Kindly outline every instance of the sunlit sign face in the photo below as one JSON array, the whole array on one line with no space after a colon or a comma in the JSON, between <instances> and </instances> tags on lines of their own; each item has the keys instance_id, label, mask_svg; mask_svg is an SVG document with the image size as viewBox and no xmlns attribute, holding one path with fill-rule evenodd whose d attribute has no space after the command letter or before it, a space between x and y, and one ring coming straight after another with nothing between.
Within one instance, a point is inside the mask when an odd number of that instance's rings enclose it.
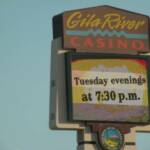
<instances>
[{"instance_id":1,"label":"sunlit sign face","mask_svg":"<svg viewBox=\"0 0 150 150\"><path fill-rule=\"evenodd\" d=\"M149 121L149 100L148 89L149 83L148 74L149 72L147 67L149 63L148 57L144 56L127 56L105 55L77 53L68 53L66 57L67 57L68 86L67 90L69 106L68 105L69 113L69 119L77 121L102 121L126 122L145 123Z\"/></svg>"},{"instance_id":2,"label":"sunlit sign face","mask_svg":"<svg viewBox=\"0 0 150 150\"><path fill-rule=\"evenodd\" d=\"M55 21L57 17L54 17L54 33L63 37L63 41L62 41L64 49L75 49L78 51L93 51L103 52L108 53L106 52L121 53L134 53L138 51L145 52L149 50L149 17L139 14L120 9L115 8L107 6L98 7L69 11L62 14L62 26L61 22ZM60 28L59 23L61 26ZM59 31L61 32L60 35Z\"/></svg>"}]
</instances>

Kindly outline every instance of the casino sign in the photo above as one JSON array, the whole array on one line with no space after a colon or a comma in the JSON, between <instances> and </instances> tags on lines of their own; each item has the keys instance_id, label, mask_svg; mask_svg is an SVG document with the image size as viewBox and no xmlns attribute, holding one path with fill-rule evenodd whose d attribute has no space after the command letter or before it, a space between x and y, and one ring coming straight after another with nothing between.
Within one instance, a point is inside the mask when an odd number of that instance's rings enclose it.
<instances>
[{"instance_id":1,"label":"casino sign","mask_svg":"<svg viewBox=\"0 0 150 150\"><path fill-rule=\"evenodd\" d=\"M79 52L83 51L90 52L103 52L108 53L106 52L121 53L126 53L149 52L149 17L144 15L112 7L108 6L101 6L97 7L76 10L64 12L63 14L58 15L53 18L53 34L54 38L62 37L62 44L64 49L74 49Z\"/></svg>"}]
</instances>

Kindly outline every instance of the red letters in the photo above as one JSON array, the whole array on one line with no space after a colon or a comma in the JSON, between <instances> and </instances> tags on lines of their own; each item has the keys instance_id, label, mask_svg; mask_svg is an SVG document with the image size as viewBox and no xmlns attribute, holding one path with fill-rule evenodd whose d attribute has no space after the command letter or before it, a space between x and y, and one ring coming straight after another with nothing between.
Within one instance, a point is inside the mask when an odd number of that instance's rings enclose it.
<instances>
[{"instance_id":1,"label":"red letters","mask_svg":"<svg viewBox=\"0 0 150 150\"><path fill-rule=\"evenodd\" d=\"M71 45L75 48L80 47L80 43L79 45L80 42L78 41L78 37L71 37L70 40Z\"/></svg>"},{"instance_id":2,"label":"red letters","mask_svg":"<svg viewBox=\"0 0 150 150\"><path fill-rule=\"evenodd\" d=\"M132 45L131 45L133 49L138 50L144 50L145 46L143 41L141 40L132 40Z\"/></svg>"},{"instance_id":3,"label":"red letters","mask_svg":"<svg viewBox=\"0 0 150 150\"><path fill-rule=\"evenodd\" d=\"M81 48L87 49L85 48L89 49L90 48L91 50L96 48L97 50L101 49L104 50L108 49L109 52L112 49L117 49L115 50L118 52L117 50L123 51L126 50L145 50L145 44L143 40L133 39L116 38L111 38L107 39L109 38L95 37L80 37L72 36L74 37L70 37L70 42L71 46L78 49L78 48L83 49Z\"/></svg>"}]
</instances>

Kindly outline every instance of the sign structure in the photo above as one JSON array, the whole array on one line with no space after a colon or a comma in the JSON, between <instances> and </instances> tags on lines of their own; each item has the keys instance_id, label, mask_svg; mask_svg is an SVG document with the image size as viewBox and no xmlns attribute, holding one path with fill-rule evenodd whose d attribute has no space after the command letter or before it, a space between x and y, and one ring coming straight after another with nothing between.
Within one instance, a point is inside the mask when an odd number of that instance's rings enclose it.
<instances>
[{"instance_id":1,"label":"sign structure","mask_svg":"<svg viewBox=\"0 0 150 150\"><path fill-rule=\"evenodd\" d=\"M109 53L107 52L120 53L126 53L145 52L149 52L149 17L141 14L135 13L129 11L108 6L100 6L96 7L76 10L64 12L64 13L53 18L53 22L54 38L59 37L63 37L62 43L64 49L74 49L79 52L102 52Z\"/></svg>"},{"instance_id":2,"label":"sign structure","mask_svg":"<svg viewBox=\"0 0 150 150\"><path fill-rule=\"evenodd\" d=\"M53 57L51 65L52 70L51 81L51 103L50 124L53 129L74 129L78 131L78 150L95 150L98 148L105 150L115 150L128 149L135 150L135 132L140 131L145 132L150 131L150 94L149 90L150 86L150 57L147 55L138 55L142 53L150 53L150 21L148 16L141 14L109 6L99 6L90 8L67 11L53 17L53 39L52 53Z\"/></svg>"},{"instance_id":3,"label":"sign structure","mask_svg":"<svg viewBox=\"0 0 150 150\"><path fill-rule=\"evenodd\" d=\"M68 89L67 89L69 108L69 119L75 121L88 121L115 122L138 123L148 123L150 118L149 113L149 93L148 95L149 80L148 78L149 70L148 66L150 62L147 56L116 55L104 55L89 53L91 54L83 53L77 53L71 52L66 54L67 62L67 67Z\"/></svg>"}]
</instances>

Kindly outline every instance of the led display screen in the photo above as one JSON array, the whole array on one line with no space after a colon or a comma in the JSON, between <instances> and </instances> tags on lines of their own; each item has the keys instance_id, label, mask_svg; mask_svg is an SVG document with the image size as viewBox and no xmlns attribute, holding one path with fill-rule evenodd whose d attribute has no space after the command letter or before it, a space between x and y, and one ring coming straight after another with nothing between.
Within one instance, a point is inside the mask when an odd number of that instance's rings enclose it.
<instances>
[{"instance_id":1,"label":"led display screen","mask_svg":"<svg viewBox=\"0 0 150 150\"><path fill-rule=\"evenodd\" d=\"M148 56L109 55L96 54L72 53L74 52L66 54L67 76L67 85L68 105L68 109L69 119L76 121L94 121L117 122L127 122L144 123L149 121L149 106L148 83L148 72L149 74L148 67L149 63Z\"/></svg>"}]
</instances>

